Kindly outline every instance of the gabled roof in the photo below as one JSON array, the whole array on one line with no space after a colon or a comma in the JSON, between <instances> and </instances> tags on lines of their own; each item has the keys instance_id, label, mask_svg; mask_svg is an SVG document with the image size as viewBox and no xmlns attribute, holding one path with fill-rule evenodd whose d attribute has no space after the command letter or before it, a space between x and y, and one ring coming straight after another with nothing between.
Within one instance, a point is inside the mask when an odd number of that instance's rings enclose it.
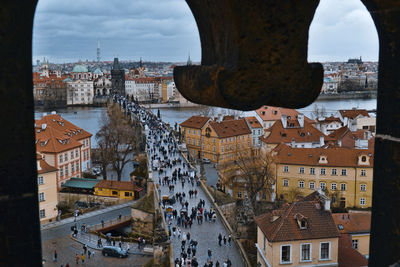
<instances>
[{"instance_id":1,"label":"gabled roof","mask_svg":"<svg viewBox=\"0 0 400 267\"><path fill-rule=\"evenodd\" d=\"M278 107L271 106L267 106L265 105L256 110L255 111L263 121L276 121L281 119L282 114L289 116L293 119L297 117L296 116L300 113L297 110L293 109Z\"/></svg>"},{"instance_id":2,"label":"gabled roof","mask_svg":"<svg viewBox=\"0 0 400 267\"><path fill-rule=\"evenodd\" d=\"M276 160L277 163L286 164L300 165L313 166L325 166L348 167L359 167L357 166L373 167L373 149L353 149L337 147L331 148L293 148L286 145L282 145L278 147L280 149L274 149ZM369 161L367 165L358 165L359 156L363 155L369 156ZM328 163L319 163L319 159L321 155L325 156Z\"/></svg>"},{"instance_id":3,"label":"gabled roof","mask_svg":"<svg viewBox=\"0 0 400 267\"><path fill-rule=\"evenodd\" d=\"M340 118L335 117L332 115L329 117L327 117L322 119L318 119L319 122L329 123L333 122L337 122L342 123L342 120L341 122Z\"/></svg>"},{"instance_id":4,"label":"gabled roof","mask_svg":"<svg viewBox=\"0 0 400 267\"><path fill-rule=\"evenodd\" d=\"M219 138L223 138L236 136L248 134L251 134L251 130L249 128L244 118L241 119L225 120L219 122L215 121L210 121L209 124L214 130Z\"/></svg>"},{"instance_id":5,"label":"gabled roof","mask_svg":"<svg viewBox=\"0 0 400 267\"><path fill-rule=\"evenodd\" d=\"M335 131L330 134L329 133L329 137L330 137L335 140L341 139L349 130L347 126L342 126L344 127L339 128Z\"/></svg>"},{"instance_id":6,"label":"gabled roof","mask_svg":"<svg viewBox=\"0 0 400 267\"><path fill-rule=\"evenodd\" d=\"M269 242L277 242L299 240L303 240L329 238L334 238L339 237L339 233L333 220L330 211L326 211L321 203L313 201L307 201L301 200L290 204L284 205L281 209L255 217L255 221L257 225L265 235ZM300 229L297 219L305 219L307 223L306 229Z\"/></svg>"},{"instance_id":7,"label":"gabled roof","mask_svg":"<svg viewBox=\"0 0 400 267\"><path fill-rule=\"evenodd\" d=\"M256 117L252 116L250 117L245 117L245 119L251 128L263 128L259 121L258 121Z\"/></svg>"},{"instance_id":8,"label":"gabled roof","mask_svg":"<svg viewBox=\"0 0 400 267\"><path fill-rule=\"evenodd\" d=\"M311 142L316 143L320 142L320 137L323 136L325 141L329 141L333 139L324 134L310 123L304 120L304 127L300 128L297 120L288 120L288 126L290 122L294 125L291 127L283 128L282 122L279 120L274 123L266 132L271 133L266 137L260 137L261 141L267 143L273 144L284 143L290 143L293 138L296 143L307 143Z\"/></svg>"},{"instance_id":9,"label":"gabled roof","mask_svg":"<svg viewBox=\"0 0 400 267\"><path fill-rule=\"evenodd\" d=\"M36 151L41 152L53 153L57 153L66 151L83 146L81 143L68 136L48 125L44 127L40 124L36 126L35 129Z\"/></svg>"},{"instance_id":10,"label":"gabled roof","mask_svg":"<svg viewBox=\"0 0 400 267\"><path fill-rule=\"evenodd\" d=\"M368 261L365 257L352 247L351 239L349 235L347 234L341 234L339 239L338 254L338 262L340 267L367 267L368 265Z\"/></svg>"},{"instance_id":11,"label":"gabled roof","mask_svg":"<svg viewBox=\"0 0 400 267\"><path fill-rule=\"evenodd\" d=\"M95 187L98 188L105 188L118 190L129 191L139 191L143 189L139 187L132 182L122 181L102 180L96 184Z\"/></svg>"},{"instance_id":12,"label":"gabled roof","mask_svg":"<svg viewBox=\"0 0 400 267\"><path fill-rule=\"evenodd\" d=\"M59 114L49 114L35 121L36 125L40 125L45 124L59 131L69 137L71 137L76 140L79 140L91 137L93 135L92 134L81 128L75 125L61 117Z\"/></svg>"},{"instance_id":13,"label":"gabled roof","mask_svg":"<svg viewBox=\"0 0 400 267\"><path fill-rule=\"evenodd\" d=\"M211 117L201 116L193 116L188 119L180 124L181 127L191 128L200 129L205 125L210 118Z\"/></svg>"},{"instance_id":14,"label":"gabled roof","mask_svg":"<svg viewBox=\"0 0 400 267\"><path fill-rule=\"evenodd\" d=\"M359 233L368 233L370 232L371 224L371 213L369 212L354 212L350 213L336 213L332 215L336 225L338 226L338 229L340 233L354 234Z\"/></svg>"},{"instance_id":15,"label":"gabled roof","mask_svg":"<svg viewBox=\"0 0 400 267\"><path fill-rule=\"evenodd\" d=\"M58 169L50 165L45 161L42 159L38 159L39 163L40 169L37 170L38 175L39 174L42 174L51 172L55 172L59 170Z\"/></svg>"},{"instance_id":16,"label":"gabled roof","mask_svg":"<svg viewBox=\"0 0 400 267\"><path fill-rule=\"evenodd\" d=\"M368 110L362 109L352 109L350 110L339 110L340 113L343 118L347 117L348 118L353 119L360 115L367 117L370 117L367 111Z\"/></svg>"}]
</instances>

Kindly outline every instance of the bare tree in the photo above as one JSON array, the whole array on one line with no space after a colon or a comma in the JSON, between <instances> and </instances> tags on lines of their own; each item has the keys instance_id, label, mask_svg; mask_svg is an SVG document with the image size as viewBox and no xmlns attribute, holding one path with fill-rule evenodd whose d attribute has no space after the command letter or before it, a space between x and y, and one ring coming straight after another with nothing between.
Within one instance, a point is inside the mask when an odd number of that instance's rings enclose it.
<instances>
[{"instance_id":1,"label":"bare tree","mask_svg":"<svg viewBox=\"0 0 400 267\"><path fill-rule=\"evenodd\" d=\"M99 130L98 137L99 147L103 150L99 155L103 155L105 162L102 167L103 169L110 163L114 171L116 171L118 180L120 181L122 177L122 172L127 163L132 161L132 154L137 152L143 148L143 142L142 129L139 121L126 118L120 109L118 105L112 105L108 110L108 120L104 121L100 131Z\"/></svg>"},{"instance_id":2,"label":"bare tree","mask_svg":"<svg viewBox=\"0 0 400 267\"><path fill-rule=\"evenodd\" d=\"M204 116L205 117L214 117L215 115L215 107L209 106L204 106L206 105L202 106L201 107L199 111L200 115Z\"/></svg>"},{"instance_id":3,"label":"bare tree","mask_svg":"<svg viewBox=\"0 0 400 267\"><path fill-rule=\"evenodd\" d=\"M313 119L316 120L316 119L325 117L327 113L325 107L326 106L316 104L313 106L313 110L311 114Z\"/></svg>"},{"instance_id":4,"label":"bare tree","mask_svg":"<svg viewBox=\"0 0 400 267\"><path fill-rule=\"evenodd\" d=\"M243 187L247 193L248 198L252 207L253 213L257 216L259 209L257 208L258 202L258 197L263 194L271 196L273 191L272 187L275 183L274 164L273 156L270 153L251 148L243 150L236 150L235 155L235 160L220 164L219 165L219 172L222 179L222 183L232 188L235 187Z\"/></svg>"},{"instance_id":5,"label":"bare tree","mask_svg":"<svg viewBox=\"0 0 400 267\"><path fill-rule=\"evenodd\" d=\"M95 137L99 148L94 155L100 163L100 167L102 176L104 180L107 180L107 166L111 163L112 159L111 146L111 141L110 136L111 138L110 126L109 128L110 123L109 119L105 111L104 113L103 111L102 116L100 122L101 126L100 130L96 133Z\"/></svg>"}]
</instances>

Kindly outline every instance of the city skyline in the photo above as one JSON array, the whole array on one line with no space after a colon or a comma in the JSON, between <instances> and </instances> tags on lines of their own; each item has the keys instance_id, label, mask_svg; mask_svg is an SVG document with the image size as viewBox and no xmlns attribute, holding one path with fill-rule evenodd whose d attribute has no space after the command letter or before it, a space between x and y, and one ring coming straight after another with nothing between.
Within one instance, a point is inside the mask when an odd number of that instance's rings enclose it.
<instances>
[{"instance_id":1,"label":"city skyline","mask_svg":"<svg viewBox=\"0 0 400 267\"><path fill-rule=\"evenodd\" d=\"M73 62L89 60L96 60L97 40L101 41L101 60L110 61L116 56L123 60L138 60L142 58L146 61L182 62L187 60L188 53L194 62L201 62L201 46L196 23L187 4L182 0L161 1L157 0L143 0L131 1L121 0L110 2L99 0L86 1L77 6L71 1L60 1L39 0L34 23L33 38L33 62L45 58L55 63ZM378 61L378 37L372 20L368 12L359 0L341 0L340 6L334 0L322 0L316 11L309 33L309 61L325 62L330 61L345 61L349 58L360 57L367 61Z\"/></svg>"}]
</instances>

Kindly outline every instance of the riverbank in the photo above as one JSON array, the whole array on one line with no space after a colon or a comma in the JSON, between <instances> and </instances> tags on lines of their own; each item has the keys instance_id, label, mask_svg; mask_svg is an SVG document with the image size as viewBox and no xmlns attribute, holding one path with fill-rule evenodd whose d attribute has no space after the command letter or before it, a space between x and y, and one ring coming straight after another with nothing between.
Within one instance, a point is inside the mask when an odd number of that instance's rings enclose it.
<instances>
[{"instance_id":1,"label":"riverbank","mask_svg":"<svg viewBox=\"0 0 400 267\"><path fill-rule=\"evenodd\" d=\"M356 99L366 99L364 100L372 99L376 99L377 97L377 91L361 91L359 92L353 92L337 94L320 94L317 99L316 101L327 100L337 100Z\"/></svg>"}]
</instances>

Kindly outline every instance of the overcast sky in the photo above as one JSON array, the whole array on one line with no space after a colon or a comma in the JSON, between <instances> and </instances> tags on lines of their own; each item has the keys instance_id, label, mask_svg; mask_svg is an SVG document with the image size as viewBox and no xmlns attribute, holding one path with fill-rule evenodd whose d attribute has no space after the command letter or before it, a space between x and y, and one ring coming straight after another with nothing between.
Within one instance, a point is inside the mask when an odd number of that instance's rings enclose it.
<instances>
[{"instance_id":1,"label":"overcast sky","mask_svg":"<svg viewBox=\"0 0 400 267\"><path fill-rule=\"evenodd\" d=\"M78 60L96 60L97 39L101 41L101 54L102 60L111 60L116 56L123 60L137 60L141 57L146 61L185 61L190 53L192 60L198 62L201 58L201 52L200 41L196 24L190 10L184 0L39 0L35 16L33 38L33 58L35 63L37 59L49 58L51 63L74 62ZM362 56L364 60L377 61L378 55L378 37L372 19L360 0L321 0L310 29L309 48L309 61L345 61L350 57L357 57Z\"/></svg>"}]
</instances>

